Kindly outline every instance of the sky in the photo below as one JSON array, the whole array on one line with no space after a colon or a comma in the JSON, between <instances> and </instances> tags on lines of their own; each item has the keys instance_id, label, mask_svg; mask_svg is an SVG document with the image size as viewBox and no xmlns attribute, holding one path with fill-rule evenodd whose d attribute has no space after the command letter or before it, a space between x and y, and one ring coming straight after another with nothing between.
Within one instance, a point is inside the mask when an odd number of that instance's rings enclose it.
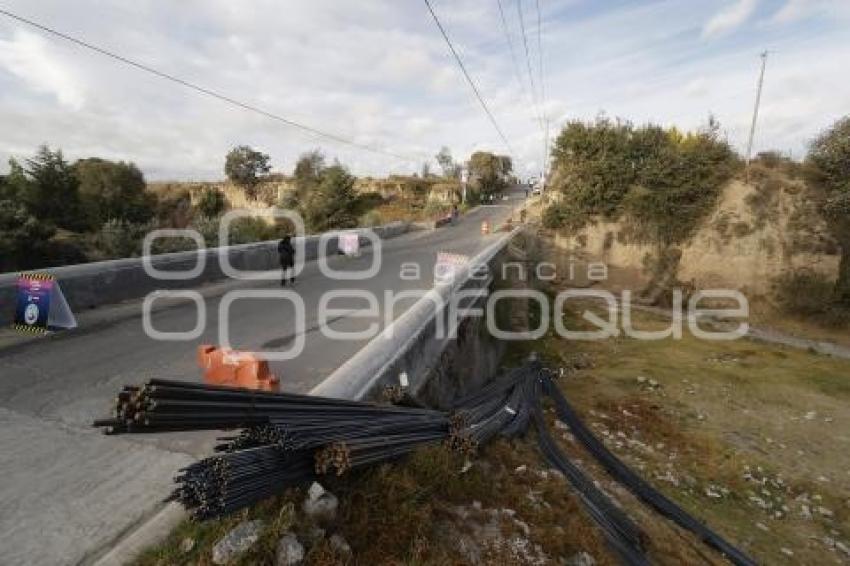
<instances>
[{"instance_id":1,"label":"sky","mask_svg":"<svg viewBox=\"0 0 850 566\"><path fill-rule=\"evenodd\" d=\"M478 149L511 155L521 176L537 173L544 162L547 119L550 140L568 120L593 120L598 114L689 129L700 127L714 113L730 143L743 153L753 110L761 51L769 51L755 151L776 149L801 158L813 136L850 111L850 0L500 0L508 30L501 23L498 0L432 0L432 5L511 147L506 147L470 89L422 0L183 0L177 2L162 0L0 0L1 8L265 111L400 157L343 145L202 95L51 36L0 14L0 173L7 171L8 158L25 159L41 144L62 149L69 160L94 156L137 163L149 180L212 180L222 178L225 153L235 145L247 144L270 155L273 170L290 174L299 154L317 147L361 176L416 172L445 145L459 161Z\"/></svg>"}]
</instances>

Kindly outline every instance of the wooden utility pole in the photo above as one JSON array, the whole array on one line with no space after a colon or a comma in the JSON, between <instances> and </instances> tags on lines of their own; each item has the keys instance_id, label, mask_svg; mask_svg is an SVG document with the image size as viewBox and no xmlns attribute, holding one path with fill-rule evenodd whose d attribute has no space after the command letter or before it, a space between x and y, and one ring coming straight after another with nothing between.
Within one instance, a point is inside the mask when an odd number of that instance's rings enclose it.
<instances>
[{"instance_id":1,"label":"wooden utility pole","mask_svg":"<svg viewBox=\"0 0 850 566\"><path fill-rule=\"evenodd\" d=\"M760 54L762 60L760 73L757 86L757 90L754 111L748 139L746 155L746 180L749 184L749 169L751 158L752 150L762 94L765 71L769 51L765 51Z\"/></svg>"}]
</instances>

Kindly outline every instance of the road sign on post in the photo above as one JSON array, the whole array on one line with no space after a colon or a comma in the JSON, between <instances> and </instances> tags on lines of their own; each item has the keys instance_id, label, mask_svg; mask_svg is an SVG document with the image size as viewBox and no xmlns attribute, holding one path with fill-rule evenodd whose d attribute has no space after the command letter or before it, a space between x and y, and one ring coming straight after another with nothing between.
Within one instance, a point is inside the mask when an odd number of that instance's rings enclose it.
<instances>
[{"instance_id":1,"label":"road sign on post","mask_svg":"<svg viewBox=\"0 0 850 566\"><path fill-rule=\"evenodd\" d=\"M342 253L347 256L358 256L360 252L359 241L359 233L346 233L339 236L339 248Z\"/></svg>"},{"instance_id":2,"label":"road sign on post","mask_svg":"<svg viewBox=\"0 0 850 566\"><path fill-rule=\"evenodd\" d=\"M466 168L462 168L461 171L462 198L462 203L465 204L467 199L467 188L469 173Z\"/></svg>"}]
</instances>

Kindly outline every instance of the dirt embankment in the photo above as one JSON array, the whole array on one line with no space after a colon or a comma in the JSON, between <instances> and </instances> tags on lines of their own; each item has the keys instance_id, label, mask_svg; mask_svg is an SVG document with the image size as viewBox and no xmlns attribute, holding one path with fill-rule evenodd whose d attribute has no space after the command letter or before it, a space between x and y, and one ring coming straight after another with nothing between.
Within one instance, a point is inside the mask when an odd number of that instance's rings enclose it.
<instances>
[{"instance_id":1,"label":"dirt embankment","mask_svg":"<svg viewBox=\"0 0 850 566\"><path fill-rule=\"evenodd\" d=\"M775 280L783 274L804 268L833 279L838 275L839 250L807 195L803 181L790 178L780 171L763 168L754 168L749 185L738 178L725 185L715 208L694 232L690 239L676 248L679 259L674 278L698 288L725 288L738 289L753 297L770 295ZM644 286L651 282L659 251L658 246L631 239L625 223L597 220L576 233L555 235L555 246L590 260L604 262L612 267L630 271L635 282Z\"/></svg>"}]
</instances>

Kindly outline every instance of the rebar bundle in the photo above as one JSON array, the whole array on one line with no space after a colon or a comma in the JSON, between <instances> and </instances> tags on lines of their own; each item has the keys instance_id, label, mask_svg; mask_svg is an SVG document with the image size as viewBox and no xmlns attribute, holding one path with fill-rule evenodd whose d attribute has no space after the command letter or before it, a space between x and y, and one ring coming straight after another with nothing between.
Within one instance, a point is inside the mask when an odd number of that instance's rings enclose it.
<instances>
[{"instance_id":1,"label":"rebar bundle","mask_svg":"<svg viewBox=\"0 0 850 566\"><path fill-rule=\"evenodd\" d=\"M475 393L458 400L450 413L413 406L384 405L287 393L277 393L156 379L140 387L125 386L116 398L114 416L94 422L109 434L204 430L242 429L237 435L221 438L215 455L183 468L175 479L177 486L169 498L180 502L198 520L224 516L325 474L341 475L351 470L402 457L425 445L441 443L468 454L498 435L509 437L523 434L532 423L537 432L540 451L548 463L563 473L624 564L646 565L642 531L591 479L566 456L548 432L542 405L543 393L553 399L558 418L568 425L586 448L617 479L653 508L695 534L738 565L752 565L752 560L643 481L604 447L583 425L540 362L533 361L512 370Z\"/></svg>"}]
</instances>

